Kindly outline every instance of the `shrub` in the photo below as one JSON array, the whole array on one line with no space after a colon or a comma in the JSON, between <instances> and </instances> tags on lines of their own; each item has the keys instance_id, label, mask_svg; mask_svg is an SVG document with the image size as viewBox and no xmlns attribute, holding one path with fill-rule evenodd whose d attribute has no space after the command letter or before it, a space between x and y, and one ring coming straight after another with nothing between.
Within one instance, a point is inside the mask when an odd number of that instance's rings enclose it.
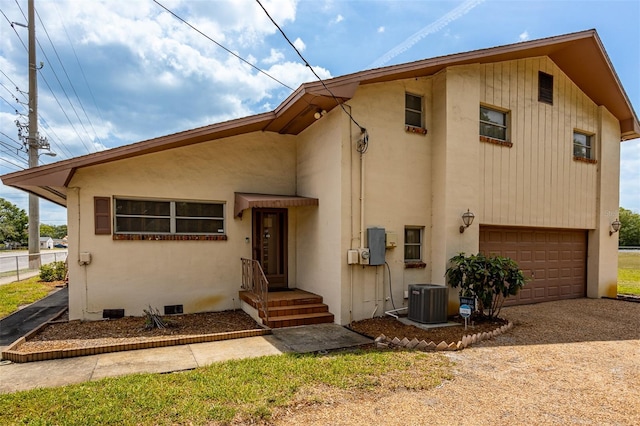
<instances>
[{"instance_id":1,"label":"shrub","mask_svg":"<svg viewBox=\"0 0 640 426\"><path fill-rule=\"evenodd\" d=\"M40 266L40 280L46 282L60 281L65 279L67 271L66 263L62 261L57 261L47 264Z\"/></svg>"},{"instance_id":2,"label":"shrub","mask_svg":"<svg viewBox=\"0 0 640 426\"><path fill-rule=\"evenodd\" d=\"M447 283L454 288L460 287L460 296L477 298L479 314L484 316L486 309L488 317L497 317L507 297L516 295L525 284L526 280L522 272L518 267L517 263L510 258L498 256L485 256L481 254L466 256L463 252L449 260L451 266L446 270Z\"/></svg>"}]
</instances>

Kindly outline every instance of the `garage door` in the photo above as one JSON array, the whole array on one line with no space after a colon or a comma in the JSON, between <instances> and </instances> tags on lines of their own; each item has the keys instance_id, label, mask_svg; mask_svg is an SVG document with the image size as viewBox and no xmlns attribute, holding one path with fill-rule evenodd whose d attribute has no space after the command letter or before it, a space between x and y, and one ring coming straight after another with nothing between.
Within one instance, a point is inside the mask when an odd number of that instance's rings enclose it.
<instances>
[{"instance_id":1,"label":"garage door","mask_svg":"<svg viewBox=\"0 0 640 426\"><path fill-rule=\"evenodd\" d=\"M509 257L515 260L528 279L527 283L517 296L506 301L504 305L525 304L582 297L586 296L586 271L587 237L585 230L554 230L527 228L513 228L486 226L480 226L480 251L486 255L493 254Z\"/></svg>"}]
</instances>

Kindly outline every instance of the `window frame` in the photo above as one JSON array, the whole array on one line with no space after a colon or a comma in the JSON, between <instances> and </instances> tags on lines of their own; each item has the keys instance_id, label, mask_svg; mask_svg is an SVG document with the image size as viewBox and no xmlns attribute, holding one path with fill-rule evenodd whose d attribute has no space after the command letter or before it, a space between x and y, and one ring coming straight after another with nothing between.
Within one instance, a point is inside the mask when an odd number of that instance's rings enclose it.
<instances>
[{"instance_id":1,"label":"window frame","mask_svg":"<svg viewBox=\"0 0 640 426\"><path fill-rule=\"evenodd\" d=\"M408 92L405 92L405 125L407 128L424 129L425 122L424 117L424 96ZM408 98L409 96L419 99L420 110L412 109L408 104ZM413 123L409 123L407 117L407 113L416 113L419 115L419 119L420 123L417 125Z\"/></svg>"},{"instance_id":2,"label":"window frame","mask_svg":"<svg viewBox=\"0 0 640 426\"><path fill-rule=\"evenodd\" d=\"M487 141L495 141L502 144L507 144L511 147L510 140L510 111L505 109L481 103L479 107L479 134L481 138L487 138ZM505 124L503 125L490 121L482 120L482 111L483 109L498 113L503 115ZM505 130L504 131L504 139L496 137L492 135L483 134L483 123L484 125Z\"/></svg>"},{"instance_id":3,"label":"window frame","mask_svg":"<svg viewBox=\"0 0 640 426\"><path fill-rule=\"evenodd\" d=\"M221 201L197 200L167 199L143 198L131 197L113 196L113 223L114 235L156 235L179 236L219 236L226 235L226 202ZM164 215L150 214L146 215L138 214L126 214L118 213L118 203L123 201L137 202L143 201L169 204L169 215ZM128 218L169 219L169 232L164 231L146 230L132 230L122 231L118 229L118 218ZM222 212L222 216L191 216L177 215L176 203L185 203L215 205L221 206ZM177 229L179 220L201 220L222 221L222 227L218 228L218 232L178 232Z\"/></svg>"},{"instance_id":4,"label":"window frame","mask_svg":"<svg viewBox=\"0 0 640 426\"><path fill-rule=\"evenodd\" d=\"M594 162L596 161L594 153L595 134L590 132L584 131L578 129L574 129L572 135L572 150L573 158L579 161ZM576 143L576 135L585 136L587 145L583 145L579 143ZM586 156L576 154L576 147L582 147L586 148Z\"/></svg>"},{"instance_id":5,"label":"window frame","mask_svg":"<svg viewBox=\"0 0 640 426\"><path fill-rule=\"evenodd\" d=\"M403 242L404 252L403 254L405 263L422 263L424 251L423 247L424 239L424 226L404 226L404 238ZM418 230L419 242L417 243L411 243L407 242L407 231L411 231ZM418 258L407 258L407 247L414 247L418 246L419 254Z\"/></svg>"}]
</instances>

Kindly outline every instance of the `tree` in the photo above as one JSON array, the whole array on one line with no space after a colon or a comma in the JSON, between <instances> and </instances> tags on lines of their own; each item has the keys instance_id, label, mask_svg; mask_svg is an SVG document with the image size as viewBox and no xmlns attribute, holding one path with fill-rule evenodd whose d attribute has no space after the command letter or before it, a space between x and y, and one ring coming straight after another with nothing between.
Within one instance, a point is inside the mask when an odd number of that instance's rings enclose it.
<instances>
[{"instance_id":1,"label":"tree","mask_svg":"<svg viewBox=\"0 0 640 426\"><path fill-rule=\"evenodd\" d=\"M619 218L621 225L619 239L619 246L640 246L640 214L634 212L630 210L620 207L619 212Z\"/></svg>"},{"instance_id":2,"label":"tree","mask_svg":"<svg viewBox=\"0 0 640 426\"><path fill-rule=\"evenodd\" d=\"M26 243L28 239L27 231L28 217L25 211L8 201L0 197L0 242L9 242Z\"/></svg>"},{"instance_id":3,"label":"tree","mask_svg":"<svg viewBox=\"0 0 640 426\"><path fill-rule=\"evenodd\" d=\"M50 237L54 239L61 239L67 236L67 225L56 225L40 224L40 235L43 236Z\"/></svg>"}]
</instances>

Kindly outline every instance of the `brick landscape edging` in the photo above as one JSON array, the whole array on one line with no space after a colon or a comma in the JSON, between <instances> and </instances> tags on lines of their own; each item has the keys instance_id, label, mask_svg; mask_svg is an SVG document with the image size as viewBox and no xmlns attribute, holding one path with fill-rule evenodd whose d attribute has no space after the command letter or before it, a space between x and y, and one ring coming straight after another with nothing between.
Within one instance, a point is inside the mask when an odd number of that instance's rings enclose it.
<instances>
[{"instance_id":1,"label":"brick landscape edging","mask_svg":"<svg viewBox=\"0 0 640 426\"><path fill-rule=\"evenodd\" d=\"M500 335L513 328L513 322L508 323L490 332L485 332L468 335L464 335L460 341L449 343L443 341L437 344L433 341L427 342L425 340L419 341L415 338L411 340L407 338L399 339L398 337L390 338L384 335L378 336L375 340L376 347L380 348L395 347L403 347L409 349L415 349L425 351L454 351L461 350L471 345Z\"/></svg>"},{"instance_id":2,"label":"brick landscape edging","mask_svg":"<svg viewBox=\"0 0 640 426\"><path fill-rule=\"evenodd\" d=\"M17 363L22 363L83 356L94 355L105 353L181 345L219 341L239 338L259 336L271 334L271 329L254 329L220 333L173 337L168 337L161 340L157 340L142 342L122 343L81 348L44 351L25 353L20 352L16 349L25 341L27 336L22 337L12 344L7 350L2 352L2 359L11 361Z\"/></svg>"}]
</instances>

